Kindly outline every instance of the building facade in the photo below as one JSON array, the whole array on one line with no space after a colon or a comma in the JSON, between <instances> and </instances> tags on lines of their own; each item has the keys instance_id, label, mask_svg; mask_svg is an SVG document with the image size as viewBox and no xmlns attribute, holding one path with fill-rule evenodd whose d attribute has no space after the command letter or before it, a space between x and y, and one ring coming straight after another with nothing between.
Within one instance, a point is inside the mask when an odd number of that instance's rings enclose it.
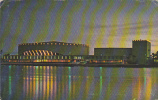
<instances>
[{"instance_id":1,"label":"building facade","mask_svg":"<svg viewBox=\"0 0 158 100\"><path fill-rule=\"evenodd\" d=\"M113 60L123 60L127 63L132 64L147 64L148 60L149 56L150 58L151 50L151 43L149 41L145 40L133 40L132 43L132 48L94 48L94 56L105 56L108 58L106 59Z\"/></svg>"},{"instance_id":2,"label":"building facade","mask_svg":"<svg viewBox=\"0 0 158 100\"><path fill-rule=\"evenodd\" d=\"M144 40L133 40L132 43L132 54L135 58L133 59L135 59L135 63L138 64L146 64L149 57L150 57L151 53L151 45L150 41Z\"/></svg>"},{"instance_id":3,"label":"building facade","mask_svg":"<svg viewBox=\"0 0 158 100\"><path fill-rule=\"evenodd\" d=\"M27 43L19 44L18 49L18 55L57 55L55 54L60 55L89 55L89 46L84 44L67 43L64 42L50 41L52 42L47 42L31 43Z\"/></svg>"},{"instance_id":4,"label":"building facade","mask_svg":"<svg viewBox=\"0 0 158 100\"><path fill-rule=\"evenodd\" d=\"M128 56L132 54L132 48L94 48L94 56L105 56L106 60L111 60L115 61L120 60L127 60L127 57L130 57Z\"/></svg>"}]
</instances>

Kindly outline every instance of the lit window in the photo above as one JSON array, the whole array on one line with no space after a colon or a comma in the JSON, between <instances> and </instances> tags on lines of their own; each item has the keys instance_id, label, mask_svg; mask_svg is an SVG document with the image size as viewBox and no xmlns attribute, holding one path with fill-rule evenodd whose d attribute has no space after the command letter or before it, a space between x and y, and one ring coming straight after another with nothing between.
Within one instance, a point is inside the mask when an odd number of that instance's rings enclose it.
<instances>
[{"instance_id":1,"label":"lit window","mask_svg":"<svg viewBox=\"0 0 158 100\"><path fill-rule=\"evenodd\" d=\"M60 43L59 44L60 46Z\"/></svg>"},{"instance_id":2,"label":"lit window","mask_svg":"<svg viewBox=\"0 0 158 100\"><path fill-rule=\"evenodd\" d=\"M18 60L18 55L17 58Z\"/></svg>"},{"instance_id":3,"label":"lit window","mask_svg":"<svg viewBox=\"0 0 158 100\"><path fill-rule=\"evenodd\" d=\"M50 44L53 45L53 43Z\"/></svg>"},{"instance_id":4,"label":"lit window","mask_svg":"<svg viewBox=\"0 0 158 100\"><path fill-rule=\"evenodd\" d=\"M63 55L62 58L63 60Z\"/></svg>"},{"instance_id":5,"label":"lit window","mask_svg":"<svg viewBox=\"0 0 158 100\"><path fill-rule=\"evenodd\" d=\"M65 56L65 59L67 59L67 56Z\"/></svg>"},{"instance_id":6,"label":"lit window","mask_svg":"<svg viewBox=\"0 0 158 100\"><path fill-rule=\"evenodd\" d=\"M63 44L64 46L64 43Z\"/></svg>"},{"instance_id":7,"label":"lit window","mask_svg":"<svg viewBox=\"0 0 158 100\"><path fill-rule=\"evenodd\" d=\"M20 58L21 60L21 55Z\"/></svg>"},{"instance_id":8,"label":"lit window","mask_svg":"<svg viewBox=\"0 0 158 100\"><path fill-rule=\"evenodd\" d=\"M59 55L58 58L59 59L60 59Z\"/></svg>"},{"instance_id":9,"label":"lit window","mask_svg":"<svg viewBox=\"0 0 158 100\"><path fill-rule=\"evenodd\" d=\"M67 43L67 45L68 45L68 44Z\"/></svg>"},{"instance_id":10,"label":"lit window","mask_svg":"<svg viewBox=\"0 0 158 100\"><path fill-rule=\"evenodd\" d=\"M71 59L71 56L69 56L69 59Z\"/></svg>"},{"instance_id":11,"label":"lit window","mask_svg":"<svg viewBox=\"0 0 158 100\"><path fill-rule=\"evenodd\" d=\"M10 56L10 59L12 59L12 56Z\"/></svg>"},{"instance_id":12,"label":"lit window","mask_svg":"<svg viewBox=\"0 0 158 100\"><path fill-rule=\"evenodd\" d=\"M46 44L49 45L49 43Z\"/></svg>"},{"instance_id":13,"label":"lit window","mask_svg":"<svg viewBox=\"0 0 158 100\"><path fill-rule=\"evenodd\" d=\"M56 42L55 45L57 44Z\"/></svg>"},{"instance_id":14,"label":"lit window","mask_svg":"<svg viewBox=\"0 0 158 100\"><path fill-rule=\"evenodd\" d=\"M56 56L54 56L54 59L56 59Z\"/></svg>"},{"instance_id":15,"label":"lit window","mask_svg":"<svg viewBox=\"0 0 158 100\"><path fill-rule=\"evenodd\" d=\"M5 55L4 58L2 59L5 59Z\"/></svg>"}]
</instances>

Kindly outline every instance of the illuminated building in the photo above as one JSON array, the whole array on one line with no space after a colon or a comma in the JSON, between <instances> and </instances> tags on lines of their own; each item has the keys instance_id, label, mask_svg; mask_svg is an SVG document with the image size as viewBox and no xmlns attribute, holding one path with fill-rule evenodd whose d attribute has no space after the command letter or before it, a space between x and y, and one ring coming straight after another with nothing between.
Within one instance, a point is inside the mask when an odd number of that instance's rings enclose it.
<instances>
[{"instance_id":1,"label":"illuminated building","mask_svg":"<svg viewBox=\"0 0 158 100\"><path fill-rule=\"evenodd\" d=\"M50 42L28 43L20 44L18 47L18 55L4 55L3 57L3 61L6 62L54 62L52 63L56 62L65 63L73 61L75 62L80 61L80 62L84 61L88 61L90 63L94 63L121 64L147 64L150 56L151 50L151 44L149 41L145 40L133 40L132 43L132 48L94 48L94 55L89 55L89 46L84 44L67 43L63 42L58 42L54 41Z\"/></svg>"},{"instance_id":2,"label":"illuminated building","mask_svg":"<svg viewBox=\"0 0 158 100\"><path fill-rule=\"evenodd\" d=\"M84 44L67 43L63 42L51 41L49 42L45 42L31 43L27 43L19 44L18 49L18 55L57 55L55 54L60 55L89 55L89 46Z\"/></svg>"}]
</instances>

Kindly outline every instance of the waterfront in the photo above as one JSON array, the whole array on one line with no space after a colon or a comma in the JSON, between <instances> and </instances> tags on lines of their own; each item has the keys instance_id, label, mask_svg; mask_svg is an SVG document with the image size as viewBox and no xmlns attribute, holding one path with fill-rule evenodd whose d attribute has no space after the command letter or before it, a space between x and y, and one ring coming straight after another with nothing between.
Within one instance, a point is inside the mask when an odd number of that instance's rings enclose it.
<instances>
[{"instance_id":1,"label":"waterfront","mask_svg":"<svg viewBox=\"0 0 158 100\"><path fill-rule=\"evenodd\" d=\"M36 99L45 100L87 100L126 100L130 99L143 100L153 100L158 99L158 68L123 68L101 67L90 67L76 66L72 67L60 66L27 66L7 65L3 65L1 69L2 79L1 77L2 91L2 100L38 100Z\"/></svg>"}]
</instances>

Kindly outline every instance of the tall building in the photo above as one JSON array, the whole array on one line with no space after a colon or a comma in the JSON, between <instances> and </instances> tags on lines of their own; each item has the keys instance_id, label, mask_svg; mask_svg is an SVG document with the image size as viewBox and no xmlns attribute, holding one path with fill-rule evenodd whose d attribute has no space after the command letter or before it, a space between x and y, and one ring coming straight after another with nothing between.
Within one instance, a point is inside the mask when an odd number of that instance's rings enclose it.
<instances>
[{"instance_id":1,"label":"tall building","mask_svg":"<svg viewBox=\"0 0 158 100\"><path fill-rule=\"evenodd\" d=\"M151 42L150 42L146 40L133 40L132 43L132 54L135 58L135 62L138 64L146 64L149 57L150 57L151 51Z\"/></svg>"}]
</instances>

